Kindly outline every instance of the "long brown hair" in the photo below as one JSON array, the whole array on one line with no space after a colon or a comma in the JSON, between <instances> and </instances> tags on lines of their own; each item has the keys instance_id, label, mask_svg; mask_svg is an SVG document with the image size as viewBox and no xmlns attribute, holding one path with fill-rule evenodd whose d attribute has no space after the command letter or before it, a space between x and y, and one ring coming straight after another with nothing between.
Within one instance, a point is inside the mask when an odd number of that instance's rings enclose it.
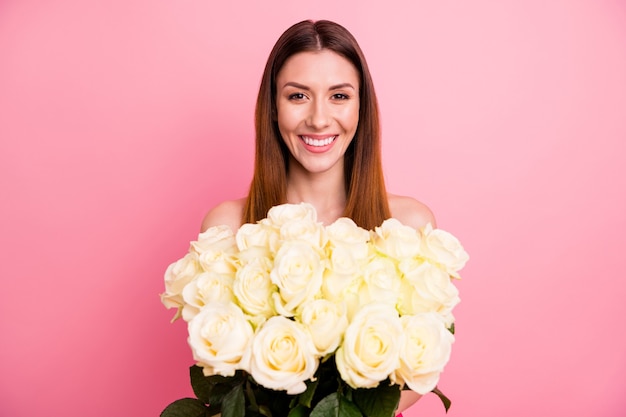
<instances>
[{"instance_id":1,"label":"long brown hair","mask_svg":"<svg viewBox=\"0 0 626 417\"><path fill-rule=\"evenodd\" d=\"M243 222L255 222L265 217L272 206L285 203L289 152L281 137L276 119L276 76L289 57L297 53L327 49L341 55L353 64L360 76L360 90L359 123L354 137L345 154L345 182L347 199L344 216L352 218L359 226L369 229L379 225L390 216L382 168L378 106L373 84L365 58L355 38L342 26L334 22L323 20L315 22L308 20L293 25L282 34L269 55L262 78L255 110L256 144L254 173L244 210Z\"/></svg>"}]
</instances>

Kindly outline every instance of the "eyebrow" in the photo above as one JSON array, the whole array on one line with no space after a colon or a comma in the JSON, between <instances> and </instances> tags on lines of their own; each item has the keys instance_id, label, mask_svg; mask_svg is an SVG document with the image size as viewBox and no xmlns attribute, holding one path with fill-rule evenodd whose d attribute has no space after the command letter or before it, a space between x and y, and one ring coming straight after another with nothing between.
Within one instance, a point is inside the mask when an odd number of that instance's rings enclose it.
<instances>
[{"instance_id":1,"label":"eyebrow","mask_svg":"<svg viewBox=\"0 0 626 417\"><path fill-rule=\"evenodd\" d=\"M356 88L350 83L342 83L335 85L331 86L328 90L330 91L335 90L346 88L350 88L356 91ZM297 88L297 89L310 90L308 86L294 82L288 82L282 87L284 88L289 86Z\"/></svg>"}]
</instances>

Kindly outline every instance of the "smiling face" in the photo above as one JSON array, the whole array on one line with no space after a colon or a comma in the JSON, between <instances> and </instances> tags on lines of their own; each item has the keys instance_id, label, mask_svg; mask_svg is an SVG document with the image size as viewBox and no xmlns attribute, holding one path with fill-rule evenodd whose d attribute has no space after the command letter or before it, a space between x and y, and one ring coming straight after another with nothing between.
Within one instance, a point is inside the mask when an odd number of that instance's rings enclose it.
<instances>
[{"instance_id":1,"label":"smiling face","mask_svg":"<svg viewBox=\"0 0 626 417\"><path fill-rule=\"evenodd\" d=\"M276 81L277 91L276 101L278 126L282 137L291 154L291 166L296 165L311 173L325 172L336 169L343 173L343 161L344 155L356 132L359 119L359 75L355 67L347 59L336 53L326 49L314 52L302 52L289 57L277 75Z\"/></svg>"}]
</instances>

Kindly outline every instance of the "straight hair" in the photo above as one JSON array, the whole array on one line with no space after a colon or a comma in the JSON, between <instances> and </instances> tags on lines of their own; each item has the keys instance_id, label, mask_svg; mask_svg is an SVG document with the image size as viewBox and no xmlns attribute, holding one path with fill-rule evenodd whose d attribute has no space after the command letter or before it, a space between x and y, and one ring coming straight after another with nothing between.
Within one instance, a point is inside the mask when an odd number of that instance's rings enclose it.
<instances>
[{"instance_id":1,"label":"straight hair","mask_svg":"<svg viewBox=\"0 0 626 417\"><path fill-rule=\"evenodd\" d=\"M390 216L382 166L379 112L372 79L364 56L355 38L342 25L326 20L315 21L307 20L293 25L283 33L274 46L268 58L263 74L256 103L255 116L256 139L254 173L244 208L243 223L253 223L264 218L271 207L286 203L286 192L289 152L279 132L276 114L276 77L288 58L298 53L330 50L345 58L353 64L360 76L359 101L359 121L355 135L344 156L344 172L347 201L343 216L351 218L357 225L372 230Z\"/></svg>"}]
</instances>

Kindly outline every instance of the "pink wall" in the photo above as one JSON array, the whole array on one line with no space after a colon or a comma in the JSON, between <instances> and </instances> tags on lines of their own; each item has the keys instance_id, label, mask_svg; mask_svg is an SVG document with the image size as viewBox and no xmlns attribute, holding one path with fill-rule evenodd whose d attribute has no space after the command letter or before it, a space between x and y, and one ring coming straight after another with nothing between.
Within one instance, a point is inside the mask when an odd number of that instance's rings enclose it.
<instances>
[{"instance_id":1,"label":"pink wall","mask_svg":"<svg viewBox=\"0 0 626 417\"><path fill-rule=\"evenodd\" d=\"M181 256L197 233L203 213L216 202L244 194L252 167L252 110L264 61L276 37L289 25L305 18L328 18L342 23L356 35L368 58L378 90L383 119L386 172L390 190L420 198L433 208L440 226L460 236L472 258L459 285L463 301L457 310L458 339L440 386L454 400L449 416L618 416L626 414L626 334L621 330L626 313L626 283L622 268L626 243L626 7L621 1L418 1L392 7L389 2L277 2L144 1L136 0L91 2L68 0L52 2L0 1L0 218L2 290L0 294L0 416L155 416L169 402L189 393L187 367L192 363L182 321L172 325L158 298L166 265ZM444 416L435 396L428 396L406 416Z\"/></svg>"}]
</instances>

